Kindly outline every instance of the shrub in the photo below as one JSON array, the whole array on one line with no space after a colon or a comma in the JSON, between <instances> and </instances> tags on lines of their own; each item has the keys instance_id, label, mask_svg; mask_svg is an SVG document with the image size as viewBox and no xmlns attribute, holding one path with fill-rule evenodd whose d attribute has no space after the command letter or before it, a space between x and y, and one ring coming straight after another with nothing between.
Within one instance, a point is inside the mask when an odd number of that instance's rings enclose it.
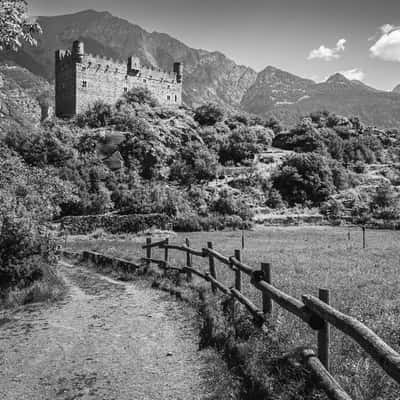
<instances>
[{"instance_id":1,"label":"shrub","mask_svg":"<svg viewBox=\"0 0 400 400\"><path fill-rule=\"evenodd\" d=\"M372 198L371 203L371 209L387 209L393 207L397 207L398 203L397 195L394 190L392 185L388 183L383 183L377 187L375 193Z\"/></svg>"},{"instance_id":2,"label":"shrub","mask_svg":"<svg viewBox=\"0 0 400 400\"><path fill-rule=\"evenodd\" d=\"M57 136L56 132L49 130L38 131L28 132L30 131L20 129L8 133L5 141L8 147L14 150L29 164L33 166L44 167L48 165L60 166L73 158L74 154L70 143L65 143Z\"/></svg>"},{"instance_id":3,"label":"shrub","mask_svg":"<svg viewBox=\"0 0 400 400\"><path fill-rule=\"evenodd\" d=\"M221 163L225 164L230 161L237 163L242 163L246 160L252 160L256 154L260 153L268 141L264 135L265 134L260 135L260 131L256 129L252 129L248 127L243 127L235 130L228 136L227 140L221 148L220 153L220 157Z\"/></svg>"},{"instance_id":4,"label":"shrub","mask_svg":"<svg viewBox=\"0 0 400 400\"><path fill-rule=\"evenodd\" d=\"M364 162L368 164L374 163L377 159L381 159L383 147L379 139L371 134L364 134L356 137L352 137L347 141L345 141L344 152L343 156L344 162L349 163Z\"/></svg>"},{"instance_id":5,"label":"shrub","mask_svg":"<svg viewBox=\"0 0 400 400\"><path fill-rule=\"evenodd\" d=\"M321 205L321 213L330 219L336 220L341 218L342 217L343 217L344 212L344 208L343 203L335 199L329 199L329 200Z\"/></svg>"},{"instance_id":6,"label":"shrub","mask_svg":"<svg viewBox=\"0 0 400 400\"><path fill-rule=\"evenodd\" d=\"M236 215L241 217L242 219L247 220L252 219L253 213L251 209L245 201L241 199L235 199L232 193L226 189L219 192L217 197L210 206L212 210L223 215Z\"/></svg>"},{"instance_id":7,"label":"shrub","mask_svg":"<svg viewBox=\"0 0 400 400\"><path fill-rule=\"evenodd\" d=\"M219 164L215 152L209 151L207 147L198 143L193 143L184 147L179 154L180 159L174 162L171 167L170 176L171 180L176 180L185 185L189 185L206 181L210 181L216 178Z\"/></svg>"},{"instance_id":8,"label":"shrub","mask_svg":"<svg viewBox=\"0 0 400 400\"><path fill-rule=\"evenodd\" d=\"M240 216L216 216L200 217L195 214L191 214L177 218L173 222L173 227L174 231L179 232L194 232L215 230L232 229L248 229L252 226L249 222L245 222Z\"/></svg>"},{"instance_id":9,"label":"shrub","mask_svg":"<svg viewBox=\"0 0 400 400\"><path fill-rule=\"evenodd\" d=\"M0 289L4 290L9 288L16 287L22 288L30 286L34 282L42 278L44 268L55 262L56 243L49 238L41 234L38 227L33 219L27 214L21 217L19 217L14 214L8 214L3 217L1 222L0 241Z\"/></svg>"},{"instance_id":10,"label":"shrub","mask_svg":"<svg viewBox=\"0 0 400 400\"><path fill-rule=\"evenodd\" d=\"M208 125L214 125L218 122L222 121L224 117L224 112L222 108L217 105L212 103L208 103L199 107L195 110L194 117L195 121L197 121L201 126Z\"/></svg>"},{"instance_id":11,"label":"shrub","mask_svg":"<svg viewBox=\"0 0 400 400\"><path fill-rule=\"evenodd\" d=\"M78 114L76 118L76 122L79 127L83 127L88 126L91 128L97 128L107 126L112 116L112 107L108 104L100 100L98 100L88 107L88 108L84 113Z\"/></svg>"},{"instance_id":12,"label":"shrub","mask_svg":"<svg viewBox=\"0 0 400 400\"><path fill-rule=\"evenodd\" d=\"M146 104L152 107L156 107L160 105L149 89L143 88L137 87L139 88L133 88L124 94L121 100L117 104L117 108L119 108L125 103L133 106L138 105L142 105Z\"/></svg>"},{"instance_id":13,"label":"shrub","mask_svg":"<svg viewBox=\"0 0 400 400\"><path fill-rule=\"evenodd\" d=\"M222 124L221 123L222 127L218 126L219 124L213 126L203 126L199 133L204 142L208 148L218 154L220 153L221 149L227 147L228 139L230 132L227 126Z\"/></svg>"},{"instance_id":14,"label":"shrub","mask_svg":"<svg viewBox=\"0 0 400 400\"><path fill-rule=\"evenodd\" d=\"M319 205L329 197L334 191L334 184L331 170L325 158L315 153L304 153L295 155L291 157L282 164L272 178L273 182L273 187L279 191L284 201L286 201L292 206L296 204L303 204L309 201L314 205Z\"/></svg>"},{"instance_id":15,"label":"shrub","mask_svg":"<svg viewBox=\"0 0 400 400\"><path fill-rule=\"evenodd\" d=\"M289 150L299 152L318 152L323 153L325 149L324 143L319 133L316 129L309 125L304 123L299 125L288 133L282 133L277 135L274 139L272 143L274 147L281 148L285 150Z\"/></svg>"},{"instance_id":16,"label":"shrub","mask_svg":"<svg viewBox=\"0 0 400 400\"><path fill-rule=\"evenodd\" d=\"M125 134L125 140L118 145L118 149L124 161L127 168L138 170L139 174L145 179L153 179L160 176L163 165L166 155L166 150L161 144L147 122L143 120L138 120L137 131L132 133Z\"/></svg>"},{"instance_id":17,"label":"shrub","mask_svg":"<svg viewBox=\"0 0 400 400\"><path fill-rule=\"evenodd\" d=\"M275 189L271 189L267 195L266 205L271 208L274 209L280 209L285 207L281 194Z\"/></svg>"},{"instance_id":18,"label":"shrub","mask_svg":"<svg viewBox=\"0 0 400 400\"><path fill-rule=\"evenodd\" d=\"M361 174L366 172L366 167L365 163L361 161L357 161L354 165L353 168L354 172Z\"/></svg>"}]
</instances>

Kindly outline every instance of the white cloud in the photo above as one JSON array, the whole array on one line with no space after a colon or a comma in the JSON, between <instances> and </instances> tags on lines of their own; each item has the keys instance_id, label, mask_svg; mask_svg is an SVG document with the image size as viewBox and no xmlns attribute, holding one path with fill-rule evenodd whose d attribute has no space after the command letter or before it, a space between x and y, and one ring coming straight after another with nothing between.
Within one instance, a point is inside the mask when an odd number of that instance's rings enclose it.
<instances>
[{"instance_id":1,"label":"white cloud","mask_svg":"<svg viewBox=\"0 0 400 400\"><path fill-rule=\"evenodd\" d=\"M390 33L394 28L395 30L395 26L390 24L387 24L383 25L380 29L383 34L387 34Z\"/></svg>"},{"instance_id":2,"label":"white cloud","mask_svg":"<svg viewBox=\"0 0 400 400\"><path fill-rule=\"evenodd\" d=\"M347 78L347 79L352 80L357 80L362 81L364 80L366 75L361 69L356 68L344 71L342 71L338 72Z\"/></svg>"},{"instance_id":3,"label":"white cloud","mask_svg":"<svg viewBox=\"0 0 400 400\"><path fill-rule=\"evenodd\" d=\"M370 49L371 57L379 58L386 61L395 61L400 62L400 28L388 24L381 27L381 31L382 33L380 37L376 42Z\"/></svg>"},{"instance_id":4,"label":"white cloud","mask_svg":"<svg viewBox=\"0 0 400 400\"><path fill-rule=\"evenodd\" d=\"M340 39L334 48L329 48L324 45L321 45L318 49L314 49L309 53L308 60L317 59L321 59L326 61L330 61L335 59L339 59L341 56L340 52L341 54L345 49L346 39Z\"/></svg>"}]
</instances>

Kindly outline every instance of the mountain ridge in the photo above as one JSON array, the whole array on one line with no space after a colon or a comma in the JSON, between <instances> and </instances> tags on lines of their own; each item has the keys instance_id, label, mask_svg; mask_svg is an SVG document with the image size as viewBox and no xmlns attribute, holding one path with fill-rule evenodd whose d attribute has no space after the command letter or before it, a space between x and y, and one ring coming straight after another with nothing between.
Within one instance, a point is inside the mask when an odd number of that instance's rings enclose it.
<instances>
[{"instance_id":1,"label":"mountain ridge","mask_svg":"<svg viewBox=\"0 0 400 400\"><path fill-rule=\"evenodd\" d=\"M61 48L69 48L74 40L83 40L88 53L97 54L112 58L126 60L131 54L139 57L143 65L170 70L174 61L184 62L184 77L183 98L186 105L193 107L209 102L214 102L232 112L243 111L267 117L273 116L281 119L284 124L290 124L306 113L323 109L348 115L354 113L364 119L366 123L385 128L389 128L400 124L400 88L391 92L387 92L372 88L359 81L350 81L339 73L333 74L324 82L318 83L269 65L258 73L247 65L239 65L219 51L210 51L192 48L169 34L155 31L149 32L138 25L104 11L90 9L71 14L56 16L37 17L45 33L38 38L38 46L34 48L24 46L19 53L0 53L0 61L10 60L51 82L54 80L54 50Z\"/></svg>"}]
</instances>

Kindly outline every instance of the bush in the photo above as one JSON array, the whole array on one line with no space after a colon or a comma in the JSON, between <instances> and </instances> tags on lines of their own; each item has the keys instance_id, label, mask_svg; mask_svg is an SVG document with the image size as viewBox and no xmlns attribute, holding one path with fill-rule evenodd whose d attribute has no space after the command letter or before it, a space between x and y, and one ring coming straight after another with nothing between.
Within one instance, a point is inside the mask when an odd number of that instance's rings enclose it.
<instances>
[{"instance_id":1,"label":"bush","mask_svg":"<svg viewBox=\"0 0 400 400\"><path fill-rule=\"evenodd\" d=\"M31 166L45 167L48 165L53 165L59 167L74 157L72 147L72 143L65 143L57 137L57 133L50 130L36 131L31 132L29 131L20 129L8 133L5 141L8 147L14 150Z\"/></svg>"},{"instance_id":2,"label":"bush","mask_svg":"<svg viewBox=\"0 0 400 400\"><path fill-rule=\"evenodd\" d=\"M137 126L138 130L135 132L125 134L125 140L118 145L118 149L128 169L136 169L144 179L152 179L160 177L166 154L165 155L166 150L160 143L155 136L151 128L147 122L143 120L139 120Z\"/></svg>"},{"instance_id":3,"label":"bush","mask_svg":"<svg viewBox=\"0 0 400 400\"><path fill-rule=\"evenodd\" d=\"M319 205L329 197L333 193L335 188L333 180L332 172L325 158L315 153L296 154L284 162L279 168L272 178L274 188L279 191L284 201L287 201L292 207L296 204L304 204L309 201L314 205Z\"/></svg>"},{"instance_id":4,"label":"bush","mask_svg":"<svg viewBox=\"0 0 400 400\"><path fill-rule=\"evenodd\" d=\"M186 214L192 210L188 201L181 191L161 183L161 184L150 183L148 184L139 184L123 194L124 198L124 203L120 203L124 213L135 214L151 214L156 213L161 214L165 214L169 216L177 216L181 214Z\"/></svg>"},{"instance_id":5,"label":"bush","mask_svg":"<svg viewBox=\"0 0 400 400\"><path fill-rule=\"evenodd\" d=\"M275 189L271 189L267 195L266 205L271 208L274 209L280 209L285 207L281 194Z\"/></svg>"},{"instance_id":6,"label":"bush","mask_svg":"<svg viewBox=\"0 0 400 400\"><path fill-rule=\"evenodd\" d=\"M252 160L256 154L258 154L263 150L265 146L269 145L272 141L267 133L271 131L265 130L254 129L247 127L243 127L235 130L228 136L227 140L221 148L220 153L220 159L222 164L225 164L229 162L238 163L242 163L246 160Z\"/></svg>"},{"instance_id":7,"label":"bush","mask_svg":"<svg viewBox=\"0 0 400 400\"><path fill-rule=\"evenodd\" d=\"M122 99L116 104L118 109L124 104L128 104L133 106L138 105L142 105L146 104L152 107L156 107L160 105L149 89L143 88L137 87L139 88L133 88L123 95Z\"/></svg>"},{"instance_id":8,"label":"bush","mask_svg":"<svg viewBox=\"0 0 400 400\"><path fill-rule=\"evenodd\" d=\"M239 216L245 220L249 220L253 217L253 213L251 209L246 202L241 199L235 199L232 193L226 189L219 192L217 197L210 206L212 210L223 215L235 215Z\"/></svg>"},{"instance_id":9,"label":"bush","mask_svg":"<svg viewBox=\"0 0 400 400\"><path fill-rule=\"evenodd\" d=\"M397 208L398 204L398 199L396 194L392 185L388 183L383 183L377 187L372 199L371 204L371 208L376 210L393 208Z\"/></svg>"},{"instance_id":10,"label":"bush","mask_svg":"<svg viewBox=\"0 0 400 400\"><path fill-rule=\"evenodd\" d=\"M348 163L352 163L363 162L369 164L373 163L377 160L380 160L382 156L383 146L379 139L371 134L364 134L356 137L353 137L346 141L345 142L343 158L344 162Z\"/></svg>"},{"instance_id":11,"label":"bush","mask_svg":"<svg viewBox=\"0 0 400 400\"><path fill-rule=\"evenodd\" d=\"M242 217L236 216L218 216L200 217L194 214L191 214L177 218L173 222L173 230L177 232L194 232L205 231L229 229L249 229L252 223L243 221Z\"/></svg>"},{"instance_id":12,"label":"bush","mask_svg":"<svg viewBox=\"0 0 400 400\"><path fill-rule=\"evenodd\" d=\"M181 157L171 165L170 179L179 181L182 184L187 185L191 185L195 183L199 183L212 180L216 178L219 164L215 152L209 151L207 147L198 143L192 143L182 149L179 155Z\"/></svg>"},{"instance_id":13,"label":"bush","mask_svg":"<svg viewBox=\"0 0 400 400\"><path fill-rule=\"evenodd\" d=\"M112 116L112 107L108 104L100 100L98 100L91 105L84 113L78 114L76 118L76 122L79 127L83 127L88 126L91 128L95 128L104 127L108 124Z\"/></svg>"},{"instance_id":14,"label":"bush","mask_svg":"<svg viewBox=\"0 0 400 400\"><path fill-rule=\"evenodd\" d=\"M2 218L0 236L0 288L3 293L5 289L16 287L21 288L28 287L36 281L41 279L43 275L43 269L47 267L55 262L56 243L49 238L41 234L36 224L28 214L22 217L18 217L14 214L8 214Z\"/></svg>"},{"instance_id":15,"label":"bush","mask_svg":"<svg viewBox=\"0 0 400 400\"><path fill-rule=\"evenodd\" d=\"M282 133L277 135L274 139L272 143L274 147L277 147L285 150L289 150L297 152L316 152L323 153L325 150L325 146L320 134L307 120L297 126L288 133Z\"/></svg>"},{"instance_id":16,"label":"bush","mask_svg":"<svg viewBox=\"0 0 400 400\"><path fill-rule=\"evenodd\" d=\"M196 109L194 114L194 118L201 126L208 125L214 125L218 122L222 121L224 117L224 112L222 108L215 104L210 103L201 106Z\"/></svg>"},{"instance_id":17,"label":"bush","mask_svg":"<svg viewBox=\"0 0 400 400\"><path fill-rule=\"evenodd\" d=\"M335 199L331 199L321 205L321 213L327 217L328 219L335 220L342 218L344 213L344 208L343 203Z\"/></svg>"}]
</instances>

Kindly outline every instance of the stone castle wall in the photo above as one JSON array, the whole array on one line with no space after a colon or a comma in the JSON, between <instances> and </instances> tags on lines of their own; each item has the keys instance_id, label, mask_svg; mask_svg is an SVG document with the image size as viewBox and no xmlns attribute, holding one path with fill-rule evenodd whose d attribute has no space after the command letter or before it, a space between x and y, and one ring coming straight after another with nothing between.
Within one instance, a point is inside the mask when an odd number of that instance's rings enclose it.
<instances>
[{"instance_id":1,"label":"stone castle wall","mask_svg":"<svg viewBox=\"0 0 400 400\"><path fill-rule=\"evenodd\" d=\"M141 66L139 60L133 57L126 63L88 54L74 54L74 48L71 52L58 51L56 55L56 116L71 116L84 111L98 99L110 104L115 104L122 96L126 92L136 87L143 87L149 89L160 104L165 105L178 106L182 104L182 76L176 72L169 72Z\"/></svg>"}]
</instances>

